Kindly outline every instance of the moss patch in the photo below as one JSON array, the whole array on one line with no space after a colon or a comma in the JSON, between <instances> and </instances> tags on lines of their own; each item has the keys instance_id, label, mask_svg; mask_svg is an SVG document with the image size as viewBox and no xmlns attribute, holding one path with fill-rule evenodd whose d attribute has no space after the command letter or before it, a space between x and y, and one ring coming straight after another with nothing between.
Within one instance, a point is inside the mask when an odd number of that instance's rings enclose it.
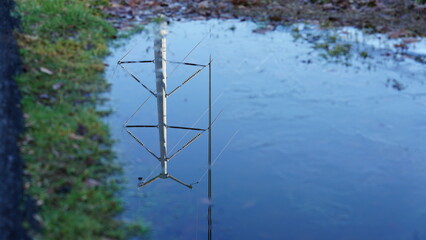
<instances>
[{"instance_id":1,"label":"moss patch","mask_svg":"<svg viewBox=\"0 0 426 240\"><path fill-rule=\"evenodd\" d=\"M104 113L96 110L96 105L102 101L99 94L107 90L108 85L102 75L104 68L102 59L108 52L106 41L115 36L116 32L103 18L100 8L106 5L108 1L58 0L17 0L17 12L21 19L21 30L16 32L25 71L16 78L22 94L22 103L25 119L26 130L21 142L21 150L25 163L25 185L26 193L35 199L40 211L32 217L41 225L41 231L32 233L33 237L45 239L123 239L130 234L140 234L145 230L140 225L130 226L113 219L121 211L121 205L114 194L118 187L114 180L107 180L110 175L118 169L112 162L113 156L108 128L100 119Z\"/></svg>"}]
</instances>

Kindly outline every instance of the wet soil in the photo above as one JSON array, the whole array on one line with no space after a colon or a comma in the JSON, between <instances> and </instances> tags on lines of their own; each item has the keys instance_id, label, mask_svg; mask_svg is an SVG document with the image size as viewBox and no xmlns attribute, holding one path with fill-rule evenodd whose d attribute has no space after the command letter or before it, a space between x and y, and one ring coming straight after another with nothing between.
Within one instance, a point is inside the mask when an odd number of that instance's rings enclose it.
<instances>
[{"instance_id":1,"label":"wet soil","mask_svg":"<svg viewBox=\"0 0 426 240\"><path fill-rule=\"evenodd\" d=\"M390 38L395 38L415 36L426 36L426 2L407 0L403 1L391 0L351 0L347 1L339 0L247 0L203 1L174 0L158 1L126 0L111 0L111 5L103 10L108 14L115 27L120 29L127 28L136 23L147 23L160 14L177 21L184 18L197 20L214 18L225 19L237 18L243 21L248 20L263 23L265 30L272 30L279 25L300 22L315 24L325 27L354 26L372 32L387 33Z\"/></svg>"}]
</instances>

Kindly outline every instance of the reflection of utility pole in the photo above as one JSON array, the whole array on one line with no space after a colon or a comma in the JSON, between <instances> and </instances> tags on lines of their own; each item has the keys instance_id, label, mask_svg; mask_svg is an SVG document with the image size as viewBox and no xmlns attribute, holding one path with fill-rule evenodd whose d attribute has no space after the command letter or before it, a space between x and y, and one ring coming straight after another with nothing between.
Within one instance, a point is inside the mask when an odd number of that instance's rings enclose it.
<instances>
[{"instance_id":1,"label":"reflection of utility pole","mask_svg":"<svg viewBox=\"0 0 426 240\"><path fill-rule=\"evenodd\" d=\"M184 61L189 54L180 62L167 60L166 55L166 41L167 25L165 20L157 25L156 34L154 42L154 60L128 61L121 60L117 63L125 70L143 87L153 96L157 99L158 125L141 125L125 124L126 130L134 139L154 157L159 160L162 168L161 172L157 176L139 183L138 187L142 187L147 185L160 178L165 179L169 178L191 189L194 184L198 184L208 173L208 197L209 201L208 212L208 240L212 240L212 167L214 160L212 163L212 126L216 119L212 121L212 68L211 70L212 60L211 55L208 64L198 64ZM209 123L206 129L190 127L174 126L167 125L167 98L174 93L198 74L206 67L209 67L208 78L208 88L209 86L208 101L208 119ZM197 139L203 133L208 131L208 169L201 177L198 181L191 184L187 184L169 174L167 166L168 162L184 149ZM154 63L155 67L156 87L156 91L152 90L148 87L138 78L127 70L123 65L131 63ZM190 66L199 68L188 77L179 85L171 91L167 93L167 62L182 65ZM179 149L168 157L167 152L167 128L197 131L198 133L188 141ZM158 128L159 138L159 144L160 156L157 156L154 152L147 148L143 142L134 134L130 130L130 128ZM131 116L135 115L138 110ZM199 45L197 44L194 49ZM226 147L230 142L225 145Z\"/></svg>"},{"instance_id":2,"label":"reflection of utility pole","mask_svg":"<svg viewBox=\"0 0 426 240\"><path fill-rule=\"evenodd\" d=\"M158 125L137 125L125 124L126 130L135 140L153 156L160 161L162 168L160 174L139 184L140 188L160 178L164 179L169 178L191 189L193 184L187 184L170 175L167 168L167 163L185 148L188 146L204 133L207 129L189 127L175 126L171 126L167 125L167 98L174 93L193 78L205 68L211 65L211 60L209 64L200 64L185 62L169 61L166 57L166 29L167 25L164 20L157 25L156 36L154 42L154 60L128 61L119 60L118 64L131 75L133 79L137 81L143 87L153 96L157 99ZM200 68L187 78L179 85L167 94L167 76L166 69L167 62L171 62L175 64L184 65ZM155 67L156 85L156 90L155 92L147 86L138 78L127 70L123 65L132 63L154 63ZM198 131L198 133L174 153L169 156L167 154L167 129L169 128ZM154 152L147 148L143 142L134 134L130 130L130 128L158 128L159 136L159 142L160 156L157 156ZM208 130L213 123L211 120L211 113L210 113ZM211 108L211 101L209 107Z\"/></svg>"},{"instance_id":3,"label":"reflection of utility pole","mask_svg":"<svg viewBox=\"0 0 426 240\"><path fill-rule=\"evenodd\" d=\"M154 95L157 99L157 103L158 125L156 125L159 131L159 142L160 156L156 158L160 161L162 169L160 174L146 182L141 183L139 187L146 185L160 178L169 178L189 188L192 188L192 185L187 184L179 180L172 176L168 173L167 164L169 159L172 159L167 157L167 127L176 128L167 125L167 99L168 95L166 91L167 81L166 64L167 66L166 49L166 35L167 31L166 28L167 24L166 21L163 21L157 25L158 28L156 29L157 33L154 42L154 58L156 81L156 92Z\"/></svg>"},{"instance_id":4,"label":"reflection of utility pole","mask_svg":"<svg viewBox=\"0 0 426 240\"><path fill-rule=\"evenodd\" d=\"M161 177L166 178L168 173L167 172L167 111L166 86L167 77L166 68L166 37L165 39L166 31L166 21L159 24L158 34L156 36L154 43L154 55L156 82L156 89L158 120L159 138L160 156L160 160L162 167Z\"/></svg>"}]
</instances>

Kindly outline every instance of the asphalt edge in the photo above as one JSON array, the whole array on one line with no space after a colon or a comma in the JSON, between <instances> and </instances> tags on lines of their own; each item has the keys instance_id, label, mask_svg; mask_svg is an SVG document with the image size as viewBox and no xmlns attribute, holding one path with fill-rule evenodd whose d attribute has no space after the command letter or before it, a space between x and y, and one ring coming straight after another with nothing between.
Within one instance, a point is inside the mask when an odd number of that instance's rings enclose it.
<instances>
[{"instance_id":1,"label":"asphalt edge","mask_svg":"<svg viewBox=\"0 0 426 240\"><path fill-rule=\"evenodd\" d=\"M23 161L20 156L18 143L20 135L24 129L23 116L20 104L21 96L17 85L13 77L21 72L21 61L18 46L15 38L13 34L14 29L18 27L19 23L18 18L13 15L15 4L13 0L3 0L0 4L0 240L14 239L19 240L28 238L22 225L24 217L23 200Z\"/></svg>"}]
</instances>

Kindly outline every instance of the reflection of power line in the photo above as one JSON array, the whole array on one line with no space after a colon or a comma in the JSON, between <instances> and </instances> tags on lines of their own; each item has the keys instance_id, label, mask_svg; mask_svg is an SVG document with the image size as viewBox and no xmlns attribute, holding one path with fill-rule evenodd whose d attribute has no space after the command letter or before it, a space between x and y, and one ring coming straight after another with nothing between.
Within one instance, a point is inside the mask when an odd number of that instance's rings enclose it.
<instances>
[{"instance_id":1,"label":"reflection of power line","mask_svg":"<svg viewBox=\"0 0 426 240\"><path fill-rule=\"evenodd\" d=\"M212 167L212 162L211 155L212 157L211 140L212 134L211 130L211 126L209 126L208 132L209 130L208 140L209 144L208 145L208 198L209 202L208 211L208 240L212 240L212 172L211 165ZM212 120L211 107L212 104L211 99L211 65L212 59L210 54L209 75L209 123L211 124Z\"/></svg>"},{"instance_id":2,"label":"reflection of power line","mask_svg":"<svg viewBox=\"0 0 426 240\"><path fill-rule=\"evenodd\" d=\"M157 102L157 107L158 121L157 125L132 124L128 124L129 119L125 124L126 129L130 136L136 140L141 146L160 162L161 166L161 172L156 176L150 179L147 179L139 184L138 187L142 187L160 178L164 179L169 178L189 188L193 188L193 184L187 184L169 174L168 169L168 162L198 138L205 132L209 131L209 163L211 165L211 127L214 122L211 118L211 57L208 64L201 64L185 62L186 58L196 47L181 61L168 61L166 57L166 21L157 25L157 33L154 43L154 60L128 61L123 61L123 57L118 63L122 68L130 74L132 78L136 81L156 98ZM180 126L171 126L167 125L167 98L173 94L207 67L209 68L209 124L206 129ZM168 62L175 64L198 67L200 68L187 78L179 85L167 94L167 74L166 70ZM133 63L154 63L155 67L156 85L155 92L146 85L139 78L124 67L125 64L130 64ZM180 129L194 131L199 132L183 145L175 152L169 155L167 153L167 128L176 129ZM157 128L159 136L159 147L160 153L158 156L143 143L131 130L134 128ZM137 111L130 117L132 118L139 110L142 106L137 109ZM211 175L211 170L209 165L209 177ZM209 197L212 195L209 192Z\"/></svg>"}]
</instances>

